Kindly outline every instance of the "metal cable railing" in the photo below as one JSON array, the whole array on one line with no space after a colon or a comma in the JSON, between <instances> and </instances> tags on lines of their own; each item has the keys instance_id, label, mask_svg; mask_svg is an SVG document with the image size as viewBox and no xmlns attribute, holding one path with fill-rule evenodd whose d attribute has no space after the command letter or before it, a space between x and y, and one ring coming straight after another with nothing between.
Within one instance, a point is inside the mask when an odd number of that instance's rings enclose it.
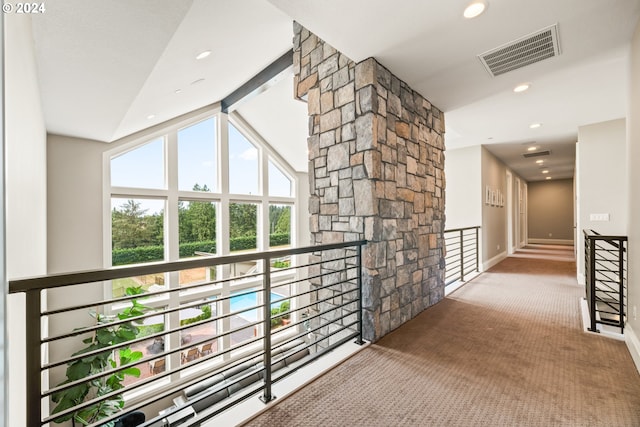
<instances>
[{"instance_id":1,"label":"metal cable railing","mask_svg":"<svg viewBox=\"0 0 640 427\"><path fill-rule=\"evenodd\" d=\"M466 276L474 272L479 272L479 226L470 227L447 230L444 231L444 237L446 249L446 253L445 260L446 264L445 275L445 286L446 286L458 281L464 281Z\"/></svg>"},{"instance_id":2,"label":"metal cable railing","mask_svg":"<svg viewBox=\"0 0 640 427\"><path fill-rule=\"evenodd\" d=\"M623 332L626 318L627 247L627 236L604 236L592 230L583 230L585 245L585 266L586 296L589 309L590 321L590 331L599 332L597 324L607 325L617 327Z\"/></svg>"},{"instance_id":3,"label":"metal cable railing","mask_svg":"<svg viewBox=\"0 0 640 427\"><path fill-rule=\"evenodd\" d=\"M341 344L353 339L362 344L361 264L363 240L343 243L221 257L205 257L182 261L121 267L10 281L9 292L26 294L26 372L27 427L56 423L67 423L99 426L162 401L179 401L142 425L169 425L177 419L181 425L197 425L239 402L257 394L265 402L272 400L272 384ZM112 284L121 280L135 285L159 274L163 285L129 286L123 296L101 299L81 294L96 295L96 288L112 290ZM70 303L48 308L47 292L58 288L75 294ZM226 380L186 399L185 390L215 380L219 375ZM229 272L242 263L255 265L247 273L231 276ZM222 393L227 397L213 406L206 402ZM185 282L182 278L195 272L203 276ZM78 317L91 319L92 324L77 321ZM184 418L185 408L192 408Z\"/></svg>"}]
</instances>

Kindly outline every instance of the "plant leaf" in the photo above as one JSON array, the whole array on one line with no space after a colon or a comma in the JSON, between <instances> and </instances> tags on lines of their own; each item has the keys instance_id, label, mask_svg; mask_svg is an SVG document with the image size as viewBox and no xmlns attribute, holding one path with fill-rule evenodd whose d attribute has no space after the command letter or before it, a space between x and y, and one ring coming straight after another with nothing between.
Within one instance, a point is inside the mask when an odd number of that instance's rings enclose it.
<instances>
[{"instance_id":1,"label":"plant leaf","mask_svg":"<svg viewBox=\"0 0 640 427\"><path fill-rule=\"evenodd\" d=\"M66 375L68 379L74 381L88 376L91 370L91 365L83 362L80 360L69 365L66 371Z\"/></svg>"}]
</instances>

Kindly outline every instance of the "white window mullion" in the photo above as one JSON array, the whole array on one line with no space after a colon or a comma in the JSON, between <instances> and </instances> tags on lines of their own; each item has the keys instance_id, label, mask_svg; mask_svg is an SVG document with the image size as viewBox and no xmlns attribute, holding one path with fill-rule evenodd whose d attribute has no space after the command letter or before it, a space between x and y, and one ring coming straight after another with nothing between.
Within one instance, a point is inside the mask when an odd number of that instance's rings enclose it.
<instances>
[{"instance_id":1,"label":"white window mullion","mask_svg":"<svg viewBox=\"0 0 640 427\"><path fill-rule=\"evenodd\" d=\"M177 139L177 132L172 132L167 135L166 173L168 193L167 196L167 206L165 212L165 225L166 229L165 236L165 241L168 248L167 255L167 260L174 261L179 259L179 227L178 204L178 192Z\"/></svg>"},{"instance_id":2,"label":"white window mullion","mask_svg":"<svg viewBox=\"0 0 640 427\"><path fill-rule=\"evenodd\" d=\"M218 113L218 136L217 141L220 155L219 156L218 181L222 195L219 206L221 211L217 213L218 220L216 238L216 251L218 255L228 255L230 251L229 235L230 231L229 199L228 195L229 191L229 148L228 115L224 113ZM229 277L230 269L228 265L218 266L218 271L219 277ZM221 349L227 349L231 347L231 338L229 334L222 336ZM229 331L231 328L231 318L226 316L221 322L222 331ZM230 300L220 301L220 307L223 313L230 313ZM226 297L230 295L230 287L229 282L225 281L222 287L222 296ZM223 357L224 361L230 359L231 353L226 353Z\"/></svg>"},{"instance_id":3,"label":"white window mullion","mask_svg":"<svg viewBox=\"0 0 640 427\"><path fill-rule=\"evenodd\" d=\"M167 200L167 204L165 208L165 247L166 259L169 261L174 261L179 259L179 228L178 199L177 132L173 131L167 135L166 154L166 182L168 191ZM179 288L179 272L174 272L165 273L165 281L171 289ZM172 312L167 317L166 329L176 329L179 325L179 312ZM164 348L175 348L181 345L180 332L176 332L169 335L168 340L168 345ZM180 303L180 296L178 292L170 292L168 307L173 308L179 307ZM180 365L180 352L169 355L171 367L176 367ZM173 380L179 379L180 373L176 373L171 376Z\"/></svg>"},{"instance_id":4,"label":"white window mullion","mask_svg":"<svg viewBox=\"0 0 640 427\"><path fill-rule=\"evenodd\" d=\"M259 149L260 169L259 178L260 188L262 196L262 200L260 205L258 208L258 217L257 221L258 227L257 233L258 237L258 251L264 251L269 249L269 236L270 232L269 221L269 200L268 196L269 192L269 170L268 165L269 157L266 151L262 146L258 145Z\"/></svg>"}]
</instances>

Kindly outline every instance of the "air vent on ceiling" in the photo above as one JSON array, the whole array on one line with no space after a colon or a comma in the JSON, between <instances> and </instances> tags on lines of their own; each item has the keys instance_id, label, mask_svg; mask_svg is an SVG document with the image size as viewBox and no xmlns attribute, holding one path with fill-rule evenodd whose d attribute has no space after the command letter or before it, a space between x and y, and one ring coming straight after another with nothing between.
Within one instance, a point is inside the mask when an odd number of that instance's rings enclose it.
<instances>
[{"instance_id":1,"label":"air vent on ceiling","mask_svg":"<svg viewBox=\"0 0 640 427\"><path fill-rule=\"evenodd\" d=\"M478 55L478 57L489 73L494 77L526 66L552 57L560 55L560 50L558 38L557 23L536 32L499 47Z\"/></svg>"},{"instance_id":2,"label":"air vent on ceiling","mask_svg":"<svg viewBox=\"0 0 640 427\"><path fill-rule=\"evenodd\" d=\"M544 150L542 151L538 151L523 153L523 156L526 158L537 157L541 156L545 156L550 155L550 151L548 150Z\"/></svg>"}]
</instances>

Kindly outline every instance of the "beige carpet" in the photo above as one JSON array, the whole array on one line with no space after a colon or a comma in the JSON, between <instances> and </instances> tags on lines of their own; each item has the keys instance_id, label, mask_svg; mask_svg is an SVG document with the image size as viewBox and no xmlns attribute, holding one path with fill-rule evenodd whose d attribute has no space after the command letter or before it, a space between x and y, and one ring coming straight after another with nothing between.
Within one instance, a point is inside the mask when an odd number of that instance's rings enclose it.
<instances>
[{"instance_id":1,"label":"beige carpet","mask_svg":"<svg viewBox=\"0 0 640 427\"><path fill-rule=\"evenodd\" d=\"M246 424L250 426L604 426L609 427L640 426L640 377L623 342L583 333L580 328L578 300L582 292L574 279L574 263L509 257L489 272L480 276L377 343L362 351L304 388Z\"/></svg>"},{"instance_id":2,"label":"beige carpet","mask_svg":"<svg viewBox=\"0 0 640 427\"><path fill-rule=\"evenodd\" d=\"M528 244L522 248L518 249L515 253L509 256L515 257L530 258L564 261L575 261L574 245L555 245L533 244Z\"/></svg>"}]
</instances>

